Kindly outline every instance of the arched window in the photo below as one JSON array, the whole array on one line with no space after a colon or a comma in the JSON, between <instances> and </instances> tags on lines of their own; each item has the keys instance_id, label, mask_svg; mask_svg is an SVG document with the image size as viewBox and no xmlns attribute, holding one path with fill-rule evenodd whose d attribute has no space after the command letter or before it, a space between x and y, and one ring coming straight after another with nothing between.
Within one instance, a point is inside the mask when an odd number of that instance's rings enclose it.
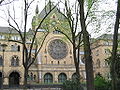
<instances>
[{"instance_id":1,"label":"arched window","mask_svg":"<svg viewBox=\"0 0 120 90\"><path fill-rule=\"evenodd\" d=\"M51 61L51 64L53 64L53 61Z\"/></svg>"},{"instance_id":2,"label":"arched window","mask_svg":"<svg viewBox=\"0 0 120 90\"><path fill-rule=\"evenodd\" d=\"M11 66L19 66L19 60L17 55L13 55L15 56L12 56L11 62Z\"/></svg>"},{"instance_id":3,"label":"arched window","mask_svg":"<svg viewBox=\"0 0 120 90\"><path fill-rule=\"evenodd\" d=\"M31 72L30 76L30 80L33 81L33 73Z\"/></svg>"},{"instance_id":4,"label":"arched window","mask_svg":"<svg viewBox=\"0 0 120 90\"><path fill-rule=\"evenodd\" d=\"M20 45L18 45L18 51L20 51Z\"/></svg>"},{"instance_id":5,"label":"arched window","mask_svg":"<svg viewBox=\"0 0 120 90\"><path fill-rule=\"evenodd\" d=\"M0 66L4 65L3 64L3 59L1 55L0 56Z\"/></svg>"},{"instance_id":6,"label":"arched window","mask_svg":"<svg viewBox=\"0 0 120 90\"><path fill-rule=\"evenodd\" d=\"M60 64L59 60L58 62L58 66Z\"/></svg>"},{"instance_id":7,"label":"arched window","mask_svg":"<svg viewBox=\"0 0 120 90\"><path fill-rule=\"evenodd\" d=\"M101 67L101 63L99 59L98 58L96 64L98 69L99 68Z\"/></svg>"},{"instance_id":8,"label":"arched window","mask_svg":"<svg viewBox=\"0 0 120 90\"><path fill-rule=\"evenodd\" d=\"M33 78L34 81L36 81L36 75L34 75Z\"/></svg>"},{"instance_id":9,"label":"arched window","mask_svg":"<svg viewBox=\"0 0 120 90\"><path fill-rule=\"evenodd\" d=\"M72 80L76 80L77 78L77 76L75 72L72 76Z\"/></svg>"},{"instance_id":10,"label":"arched window","mask_svg":"<svg viewBox=\"0 0 120 90\"><path fill-rule=\"evenodd\" d=\"M52 83L53 81L53 77L51 73L46 73L44 76L44 83Z\"/></svg>"},{"instance_id":11,"label":"arched window","mask_svg":"<svg viewBox=\"0 0 120 90\"><path fill-rule=\"evenodd\" d=\"M60 73L58 77L58 82L61 83L62 83L67 80L67 77L65 73Z\"/></svg>"}]
</instances>

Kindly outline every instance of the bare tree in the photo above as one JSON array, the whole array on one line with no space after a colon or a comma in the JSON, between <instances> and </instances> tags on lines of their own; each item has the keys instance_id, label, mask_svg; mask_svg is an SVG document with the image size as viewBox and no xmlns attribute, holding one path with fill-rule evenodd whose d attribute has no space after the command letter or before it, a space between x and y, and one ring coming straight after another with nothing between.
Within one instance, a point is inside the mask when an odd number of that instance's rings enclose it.
<instances>
[{"instance_id":1,"label":"bare tree","mask_svg":"<svg viewBox=\"0 0 120 90\"><path fill-rule=\"evenodd\" d=\"M87 15L85 18L84 2L85 4L84 0L77 0L79 4L80 8L80 12L79 10L80 15L80 19L81 29L83 34L83 38L84 50L85 66L86 72L86 76L87 86L87 90L95 90L94 85L94 79L93 64L91 52L90 43L90 37L88 32L86 28L86 19ZM88 0L89 2L88 3L89 9L92 7L92 4L94 0ZM89 14L89 10L88 11Z\"/></svg>"},{"instance_id":2,"label":"bare tree","mask_svg":"<svg viewBox=\"0 0 120 90\"><path fill-rule=\"evenodd\" d=\"M3 4L1 3L5 0L0 0L0 4Z\"/></svg>"},{"instance_id":3,"label":"bare tree","mask_svg":"<svg viewBox=\"0 0 120 90\"><path fill-rule=\"evenodd\" d=\"M65 5L64 12L60 11L60 9L58 9L59 13L61 13L65 18L65 22L67 22L67 24L65 24L69 27L63 31L61 30L57 30L60 32L71 42L72 46L73 50L72 48L73 52L72 50L73 56L73 58L76 70L76 74L77 78L76 81L77 79L79 83L81 77L80 76L80 56L79 51L80 53L80 48L82 45L82 36L81 31L76 30L78 29L79 12L79 10L77 2L74 6L75 10L73 13L73 7L70 7L70 3L69 0L67 0L69 1L65 0L65 4L63 1L64 7ZM64 25L63 28L65 28Z\"/></svg>"},{"instance_id":4,"label":"bare tree","mask_svg":"<svg viewBox=\"0 0 120 90\"><path fill-rule=\"evenodd\" d=\"M9 4L15 1L16 0L10 0L12 1L8 0L0 0L0 6Z\"/></svg>"},{"instance_id":5,"label":"bare tree","mask_svg":"<svg viewBox=\"0 0 120 90\"><path fill-rule=\"evenodd\" d=\"M42 39L41 44L41 45L36 44L36 37L38 30L38 29L42 28L42 24L46 18L50 13L56 6L56 5L52 8L48 11L50 12L46 12L46 14L39 23L37 27L35 29L32 34L32 39L30 45L28 46L30 46L28 49L27 38L28 37L27 34L28 36L27 29L27 24L28 20L27 22L29 10L31 5L35 0L31 0L31 2L28 2L28 0L24 0L24 22L23 27L25 28L21 29L20 26L15 19L15 17L12 17L9 11L8 12L9 18L8 22L10 26L11 27L16 31L17 31L21 38L21 41L11 40L8 41L16 42L22 44L23 48L22 53L23 57L22 55L22 60L24 68L24 85L26 88L27 82L28 71L30 67L34 62L35 61L40 50L45 40L45 39L47 36L49 32L47 29L44 34L45 35L44 38L42 37L40 37L44 39ZM35 50L34 53L32 52L33 48ZM11 22L11 21L15 23L13 25ZM34 56L31 55L34 54ZM14 9L13 10L15 13ZM13 16L15 16L14 14Z\"/></svg>"},{"instance_id":6,"label":"bare tree","mask_svg":"<svg viewBox=\"0 0 120 90\"><path fill-rule=\"evenodd\" d=\"M112 81L112 90L117 90L117 78L116 74L117 76L116 72L117 73L115 69L116 65L117 55L118 41L118 32L120 21L120 0L118 0L117 5L117 10L115 23L114 28L113 42L112 52L111 61L111 69L110 67Z\"/></svg>"}]
</instances>

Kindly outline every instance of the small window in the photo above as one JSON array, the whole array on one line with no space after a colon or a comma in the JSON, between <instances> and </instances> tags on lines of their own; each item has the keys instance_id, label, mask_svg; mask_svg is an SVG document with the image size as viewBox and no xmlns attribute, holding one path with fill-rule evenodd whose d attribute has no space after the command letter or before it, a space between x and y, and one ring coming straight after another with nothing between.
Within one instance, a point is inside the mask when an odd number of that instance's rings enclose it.
<instances>
[{"instance_id":1,"label":"small window","mask_svg":"<svg viewBox=\"0 0 120 90\"><path fill-rule=\"evenodd\" d=\"M53 64L53 61L51 61L51 64Z\"/></svg>"},{"instance_id":2,"label":"small window","mask_svg":"<svg viewBox=\"0 0 120 90\"><path fill-rule=\"evenodd\" d=\"M0 39L5 39L5 36L4 35L0 35Z\"/></svg>"},{"instance_id":3,"label":"small window","mask_svg":"<svg viewBox=\"0 0 120 90\"><path fill-rule=\"evenodd\" d=\"M18 44L18 51L20 51L20 46Z\"/></svg>"},{"instance_id":4,"label":"small window","mask_svg":"<svg viewBox=\"0 0 120 90\"><path fill-rule=\"evenodd\" d=\"M108 49L105 49L105 54L109 55L110 53Z\"/></svg>"},{"instance_id":5,"label":"small window","mask_svg":"<svg viewBox=\"0 0 120 90\"><path fill-rule=\"evenodd\" d=\"M11 39L14 40L20 40L20 37L18 36L12 36Z\"/></svg>"},{"instance_id":6,"label":"small window","mask_svg":"<svg viewBox=\"0 0 120 90\"><path fill-rule=\"evenodd\" d=\"M53 34L61 34L61 32L57 30L55 30L54 32L53 30Z\"/></svg>"},{"instance_id":7,"label":"small window","mask_svg":"<svg viewBox=\"0 0 120 90\"><path fill-rule=\"evenodd\" d=\"M19 66L19 61L18 56L14 55L11 60L11 66L15 66L13 67Z\"/></svg>"},{"instance_id":8,"label":"small window","mask_svg":"<svg viewBox=\"0 0 120 90\"><path fill-rule=\"evenodd\" d=\"M33 82L34 76L33 78L33 73L31 73L30 76L30 80L32 80Z\"/></svg>"},{"instance_id":9,"label":"small window","mask_svg":"<svg viewBox=\"0 0 120 90\"><path fill-rule=\"evenodd\" d=\"M96 56L99 56L99 50L96 51Z\"/></svg>"},{"instance_id":10,"label":"small window","mask_svg":"<svg viewBox=\"0 0 120 90\"><path fill-rule=\"evenodd\" d=\"M11 46L11 51L20 51L20 46L16 44L12 45Z\"/></svg>"},{"instance_id":11,"label":"small window","mask_svg":"<svg viewBox=\"0 0 120 90\"><path fill-rule=\"evenodd\" d=\"M33 78L34 81L36 81L36 75L34 75Z\"/></svg>"},{"instance_id":12,"label":"small window","mask_svg":"<svg viewBox=\"0 0 120 90\"><path fill-rule=\"evenodd\" d=\"M64 61L64 64L66 64L66 61Z\"/></svg>"},{"instance_id":13,"label":"small window","mask_svg":"<svg viewBox=\"0 0 120 90\"><path fill-rule=\"evenodd\" d=\"M99 59L97 59L96 66L98 68L102 67L101 66L101 63Z\"/></svg>"},{"instance_id":14,"label":"small window","mask_svg":"<svg viewBox=\"0 0 120 90\"><path fill-rule=\"evenodd\" d=\"M58 62L58 66L60 64L59 60Z\"/></svg>"}]
</instances>

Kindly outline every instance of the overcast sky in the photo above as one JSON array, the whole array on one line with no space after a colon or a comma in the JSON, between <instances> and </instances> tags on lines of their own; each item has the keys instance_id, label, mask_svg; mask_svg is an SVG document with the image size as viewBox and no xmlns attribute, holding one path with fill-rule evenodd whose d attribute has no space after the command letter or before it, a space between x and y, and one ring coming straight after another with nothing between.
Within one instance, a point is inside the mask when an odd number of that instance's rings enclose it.
<instances>
[{"instance_id":1,"label":"overcast sky","mask_svg":"<svg viewBox=\"0 0 120 90\"><path fill-rule=\"evenodd\" d=\"M13 15L14 16L13 8L15 8L15 15L17 17L15 17L18 23L20 23L23 21L19 19L22 17L23 17L23 11L21 10L23 7L23 2L22 1L24 0L15 0L15 2L8 5L4 5L0 6L0 26L5 26L3 27L9 26L7 22L8 17L7 13L7 9L10 9L11 15ZM27 25L28 29L31 28L31 24L32 18L35 14L35 10L37 3L39 6L39 11L40 11L44 8L45 4L45 0L35 0L33 4L32 2L30 9L28 19L28 24ZM102 1L99 6L101 10L102 10L106 11L111 10L115 11L116 9L116 1L118 0L100 0ZM104 33L104 29L107 27L105 27L101 33ZM69 0L72 1L71 3L75 2L73 1L75 0ZM114 22L114 20L109 21L112 22ZM54 0L52 1L56 1L58 0ZM3 5L5 3L4 1ZM9 1L9 0L5 0L8 1ZM32 0L27 0L30 1ZM13 0L10 0L11 1Z\"/></svg>"}]
</instances>

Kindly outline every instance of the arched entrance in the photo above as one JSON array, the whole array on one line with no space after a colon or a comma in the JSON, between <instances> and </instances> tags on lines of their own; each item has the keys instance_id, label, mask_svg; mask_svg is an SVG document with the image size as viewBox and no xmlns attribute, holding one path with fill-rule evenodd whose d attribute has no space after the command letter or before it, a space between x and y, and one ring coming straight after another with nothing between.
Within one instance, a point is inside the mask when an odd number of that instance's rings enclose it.
<instances>
[{"instance_id":1,"label":"arched entrance","mask_svg":"<svg viewBox=\"0 0 120 90\"><path fill-rule=\"evenodd\" d=\"M11 87L15 87L19 86L19 82L20 76L18 72L12 72L9 76L9 86Z\"/></svg>"},{"instance_id":2,"label":"arched entrance","mask_svg":"<svg viewBox=\"0 0 120 90\"><path fill-rule=\"evenodd\" d=\"M0 72L0 87L1 89L2 81L2 72Z\"/></svg>"}]
</instances>

